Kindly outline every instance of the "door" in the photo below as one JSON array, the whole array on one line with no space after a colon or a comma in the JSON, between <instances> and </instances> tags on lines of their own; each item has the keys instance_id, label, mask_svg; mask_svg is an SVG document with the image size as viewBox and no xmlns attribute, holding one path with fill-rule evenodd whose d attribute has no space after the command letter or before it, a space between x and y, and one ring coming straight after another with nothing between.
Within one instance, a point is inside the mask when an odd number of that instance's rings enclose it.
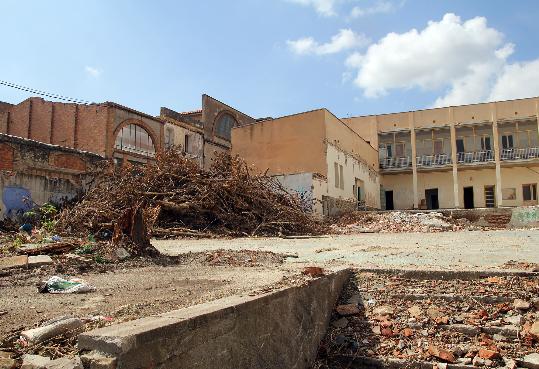
<instances>
[{"instance_id":1,"label":"door","mask_svg":"<svg viewBox=\"0 0 539 369\"><path fill-rule=\"evenodd\" d=\"M495 197L495 186L485 186L484 190L485 192L485 206L488 208L493 208L496 206Z\"/></svg>"},{"instance_id":2,"label":"door","mask_svg":"<svg viewBox=\"0 0 539 369\"><path fill-rule=\"evenodd\" d=\"M386 210L394 210L393 193L393 191L385 191L385 198L386 206Z\"/></svg>"},{"instance_id":3,"label":"door","mask_svg":"<svg viewBox=\"0 0 539 369\"><path fill-rule=\"evenodd\" d=\"M474 198L473 187L464 187L464 207L467 209L473 209L474 207Z\"/></svg>"},{"instance_id":4,"label":"door","mask_svg":"<svg viewBox=\"0 0 539 369\"><path fill-rule=\"evenodd\" d=\"M427 209L439 209L438 190L437 188L433 189L429 189L425 190L425 194L427 205Z\"/></svg>"}]
</instances>

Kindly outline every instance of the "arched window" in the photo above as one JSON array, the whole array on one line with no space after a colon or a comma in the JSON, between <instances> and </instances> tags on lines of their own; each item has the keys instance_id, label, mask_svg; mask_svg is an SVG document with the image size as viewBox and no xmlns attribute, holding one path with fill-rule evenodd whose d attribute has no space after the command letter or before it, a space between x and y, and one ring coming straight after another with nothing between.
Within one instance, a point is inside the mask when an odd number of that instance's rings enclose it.
<instances>
[{"instance_id":1,"label":"arched window","mask_svg":"<svg viewBox=\"0 0 539 369\"><path fill-rule=\"evenodd\" d=\"M115 148L122 151L131 152L147 156L155 156L155 149L152 138L145 129L135 124L128 124L119 131L115 141Z\"/></svg>"},{"instance_id":2,"label":"arched window","mask_svg":"<svg viewBox=\"0 0 539 369\"><path fill-rule=\"evenodd\" d=\"M229 141L231 140L231 129L236 125L236 121L233 116L227 113L225 113L220 116L217 121L215 131L216 135Z\"/></svg>"}]
</instances>

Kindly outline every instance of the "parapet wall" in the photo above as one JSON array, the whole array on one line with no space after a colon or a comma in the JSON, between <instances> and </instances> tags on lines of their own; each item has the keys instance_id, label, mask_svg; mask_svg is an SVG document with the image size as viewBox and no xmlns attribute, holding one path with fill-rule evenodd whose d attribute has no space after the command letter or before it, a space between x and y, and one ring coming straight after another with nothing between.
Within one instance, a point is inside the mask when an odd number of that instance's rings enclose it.
<instances>
[{"instance_id":1,"label":"parapet wall","mask_svg":"<svg viewBox=\"0 0 539 369\"><path fill-rule=\"evenodd\" d=\"M342 270L311 281L305 286L282 289L262 296L234 296L195 306L95 330L79 336L79 349L93 351L85 357L96 361L107 360L116 368L179 368L264 369L279 368L302 369L310 367L314 361L319 344L326 331L332 311L343 286L350 274L350 270Z\"/></svg>"}]
</instances>

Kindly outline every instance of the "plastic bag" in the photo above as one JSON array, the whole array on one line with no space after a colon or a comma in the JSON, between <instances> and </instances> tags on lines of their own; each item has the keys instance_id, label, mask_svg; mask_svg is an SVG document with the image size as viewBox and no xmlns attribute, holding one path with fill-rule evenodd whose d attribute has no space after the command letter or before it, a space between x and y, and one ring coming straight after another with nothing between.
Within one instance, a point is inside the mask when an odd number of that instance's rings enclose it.
<instances>
[{"instance_id":1,"label":"plastic bag","mask_svg":"<svg viewBox=\"0 0 539 369\"><path fill-rule=\"evenodd\" d=\"M83 293L92 292L96 290L96 288L86 283L82 279L75 278L67 280L57 276L53 276L39 287L39 292L44 293L56 293L60 294L65 293L67 294L72 293Z\"/></svg>"}]
</instances>

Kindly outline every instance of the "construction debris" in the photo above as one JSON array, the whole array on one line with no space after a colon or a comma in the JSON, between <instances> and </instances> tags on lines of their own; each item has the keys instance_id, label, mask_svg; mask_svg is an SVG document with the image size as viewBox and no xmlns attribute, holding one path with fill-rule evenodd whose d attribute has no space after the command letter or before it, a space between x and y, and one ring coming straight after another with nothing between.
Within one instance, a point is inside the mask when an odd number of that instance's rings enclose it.
<instances>
[{"instance_id":1,"label":"construction debris","mask_svg":"<svg viewBox=\"0 0 539 369\"><path fill-rule=\"evenodd\" d=\"M46 281L41 284L38 288L39 292L44 293L62 294L77 293L84 293L91 292L95 291L95 287L89 285L80 279L74 278L67 280L57 276L53 276Z\"/></svg>"},{"instance_id":2,"label":"construction debris","mask_svg":"<svg viewBox=\"0 0 539 369\"><path fill-rule=\"evenodd\" d=\"M534 359L538 359L537 354L539 347L539 311L532 302L539 292L539 281L534 277L500 276L472 280L440 279L425 280L363 272L358 274L345 289L333 314L333 322L321 346L315 368L371 367L366 364L381 363L381 367L386 367L384 363L393 363L398 367L423 368L443 367L450 364L483 367L505 367L512 362L530 368ZM340 321L343 316L347 317L346 325ZM355 314L347 314L350 309Z\"/></svg>"},{"instance_id":3,"label":"construction debris","mask_svg":"<svg viewBox=\"0 0 539 369\"><path fill-rule=\"evenodd\" d=\"M25 340L29 344L37 344L58 336L75 335L81 332L84 325L84 323L81 319L70 317L61 317L61 318L51 321L45 323L40 327L27 330L21 332L21 338Z\"/></svg>"},{"instance_id":4,"label":"construction debris","mask_svg":"<svg viewBox=\"0 0 539 369\"><path fill-rule=\"evenodd\" d=\"M164 237L259 236L320 234L328 229L304 210L305 206L298 197L288 194L278 182L269 176L252 174L242 160L224 155L217 157L211 169L207 172L176 150L171 150L157 156L156 161L140 168L126 167L118 169L111 164L105 165L95 176L95 184L78 204L60 214L56 229L65 235L112 234L113 243L125 241L133 243L138 247L133 251L138 254L152 252L149 242L149 235Z\"/></svg>"},{"instance_id":5,"label":"construction debris","mask_svg":"<svg viewBox=\"0 0 539 369\"><path fill-rule=\"evenodd\" d=\"M472 226L465 218L456 219L445 217L441 212L406 212L402 211L382 212L361 212L357 211L344 214L333 220L332 230L340 234L371 233L375 232L386 233L417 232L442 232L480 229L476 226Z\"/></svg>"}]
</instances>

